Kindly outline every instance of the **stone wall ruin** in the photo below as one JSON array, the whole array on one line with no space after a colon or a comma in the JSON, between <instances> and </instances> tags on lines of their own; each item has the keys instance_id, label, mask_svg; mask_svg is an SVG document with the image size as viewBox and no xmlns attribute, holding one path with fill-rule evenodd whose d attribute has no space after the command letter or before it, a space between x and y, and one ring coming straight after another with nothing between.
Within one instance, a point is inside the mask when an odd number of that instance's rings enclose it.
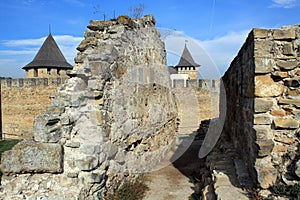
<instances>
[{"instance_id":1,"label":"stone wall ruin","mask_svg":"<svg viewBox=\"0 0 300 200\"><path fill-rule=\"evenodd\" d=\"M10 151L5 152L2 157L1 168L5 175L2 179L1 197L17 199L29 198L66 199L98 199L103 196L106 190L113 191L126 176L141 172L146 172L158 167L164 160L168 162L176 148L176 128L177 109L174 97L169 88L169 76L164 45L155 26L155 19L149 15L139 19L132 19L126 16L120 16L117 20L105 21L91 21L85 34L85 38L78 47L79 52L75 60L76 64L66 83L60 87L57 93L52 96L51 107L35 120L33 141L24 141L18 144Z\"/></svg>"},{"instance_id":2,"label":"stone wall ruin","mask_svg":"<svg viewBox=\"0 0 300 200\"><path fill-rule=\"evenodd\" d=\"M300 36L300 26L288 26L281 29L253 29L238 54L233 61L222 79L226 90L226 94L221 91L220 102L223 98L227 98L227 112L222 134L218 144L207 158L206 164L212 173L214 182L206 187L213 188L218 198L225 199L232 195L240 195L246 192L237 188L259 188L265 190L279 182L283 182L288 185L299 183L300 174L299 147L299 125L300 91L299 87L300 73L300 60L299 56ZM239 199L247 199L245 195ZM265 197L271 193L267 191Z\"/></svg>"}]
</instances>

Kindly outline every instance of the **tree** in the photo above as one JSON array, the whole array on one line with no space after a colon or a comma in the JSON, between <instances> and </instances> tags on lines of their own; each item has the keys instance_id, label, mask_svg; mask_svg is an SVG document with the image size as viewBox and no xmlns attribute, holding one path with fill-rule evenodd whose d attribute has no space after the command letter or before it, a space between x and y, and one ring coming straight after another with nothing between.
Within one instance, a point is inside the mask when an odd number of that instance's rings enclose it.
<instances>
[{"instance_id":1,"label":"tree","mask_svg":"<svg viewBox=\"0 0 300 200\"><path fill-rule=\"evenodd\" d=\"M133 18L139 18L143 16L144 8L145 10L145 6L144 4L140 4L137 6L132 6L129 8L130 16Z\"/></svg>"}]
</instances>

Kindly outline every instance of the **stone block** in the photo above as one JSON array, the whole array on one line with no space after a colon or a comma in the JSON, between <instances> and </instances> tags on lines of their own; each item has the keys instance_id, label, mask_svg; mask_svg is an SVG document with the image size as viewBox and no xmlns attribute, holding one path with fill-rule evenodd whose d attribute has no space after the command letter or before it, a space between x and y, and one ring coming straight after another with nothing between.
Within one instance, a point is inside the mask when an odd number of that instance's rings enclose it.
<instances>
[{"instance_id":1,"label":"stone block","mask_svg":"<svg viewBox=\"0 0 300 200\"><path fill-rule=\"evenodd\" d=\"M75 165L82 171L90 171L94 169L98 166L99 162L98 163L98 158L94 156L85 156L81 158L80 158L75 161Z\"/></svg>"},{"instance_id":2,"label":"stone block","mask_svg":"<svg viewBox=\"0 0 300 200\"><path fill-rule=\"evenodd\" d=\"M254 127L253 127L256 133L256 136L257 140L265 140L272 139L273 137L273 136L270 126L264 125L254 125Z\"/></svg>"},{"instance_id":3,"label":"stone block","mask_svg":"<svg viewBox=\"0 0 300 200\"><path fill-rule=\"evenodd\" d=\"M269 30L257 28L254 28L253 30L254 38L256 38L263 39L268 37Z\"/></svg>"},{"instance_id":4,"label":"stone block","mask_svg":"<svg viewBox=\"0 0 300 200\"><path fill-rule=\"evenodd\" d=\"M255 168L257 172L257 179L260 185L263 189L265 189L275 184L275 183L277 179L277 169L276 169L272 166L271 157L269 156L267 157L256 159Z\"/></svg>"},{"instance_id":5,"label":"stone block","mask_svg":"<svg viewBox=\"0 0 300 200\"><path fill-rule=\"evenodd\" d=\"M273 41L267 41L263 40L261 41L259 40L254 42L256 43L254 44L255 48L255 53L254 51L255 57L267 57L271 58L272 56L271 52L272 52L273 47L274 43Z\"/></svg>"},{"instance_id":6,"label":"stone block","mask_svg":"<svg viewBox=\"0 0 300 200\"><path fill-rule=\"evenodd\" d=\"M274 71L273 67L275 66L275 63L273 59L263 58L256 57L255 60L255 73L268 73Z\"/></svg>"},{"instance_id":7,"label":"stone block","mask_svg":"<svg viewBox=\"0 0 300 200\"><path fill-rule=\"evenodd\" d=\"M260 157L264 157L270 155L270 154L272 151L274 147L274 142L270 139L268 140L260 140L256 142L259 148L258 152L258 156Z\"/></svg>"},{"instance_id":8,"label":"stone block","mask_svg":"<svg viewBox=\"0 0 300 200\"><path fill-rule=\"evenodd\" d=\"M272 110L270 114L273 116L282 117L286 115L286 111L282 110Z\"/></svg>"},{"instance_id":9,"label":"stone block","mask_svg":"<svg viewBox=\"0 0 300 200\"><path fill-rule=\"evenodd\" d=\"M275 128L280 128L291 129L295 129L299 128L299 122L297 120L291 119L277 118L273 120L275 121L274 122Z\"/></svg>"},{"instance_id":10,"label":"stone block","mask_svg":"<svg viewBox=\"0 0 300 200\"><path fill-rule=\"evenodd\" d=\"M282 50L284 55L295 55L295 51L292 44L290 43L285 44L283 46L283 50Z\"/></svg>"},{"instance_id":11,"label":"stone block","mask_svg":"<svg viewBox=\"0 0 300 200\"><path fill-rule=\"evenodd\" d=\"M273 102L272 99L260 98L255 98L254 106L255 110L255 112L269 112L267 111L271 110L272 106L273 106Z\"/></svg>"},{"instance_id":12,"label":"stone block","mask_svg":"<svg viewBox=\"0 0 300 200\"><path fill-rule=\"evenodd\" d=\"M132 27L134 23L133 22L131 18L129 16L123 15L124 16L119 16L117 20L117 21L119 24L128 25L126 26Z\"/></svg>"},{"instance_id":13,"label":"stone block","mask_svg":"<svg viewBox=\"0 0 300 200\"><path fill-rule=\"evenodd\" d=\"M280 137L277 136L273 139L277 142L278 142L289 145L293 144L295 141L295 139L294 138Z\"/></svg>"},{"instance_id":14,"label":"stone block","mask_svg":"<svg viewBox=\"0 0 300 200\"><path fill-rule=\"evenodd\" d=\"M44 115L40 115L35 118L34 127L34 139L35 141L48 143L48 142L52 143L56 143L57 142L61 139L62 133L61 128L61 124L59 123L59 119L54 119L53 116L46 114L42 114Z\"/></svg>"},{"instance_id":15,"label":"stone block","mask_svg":"<svg viewBox=\"0 0 300 200\"><path fill-rule=\"evenodd\" d=\"M300 107L300 100L298 99L285 99L281 98L279 101L279 104L289 105L293 105L297 107Z\"/></svg>"},{"instance_id":16,"label":"stone block","mask_svg":"<svg viewBox=\"0 0 300 200\"><path fill-rule=\"evenodd\" d=\"M300 89L288 89L288 95L293 96L295 97L300 95Z\"/></svg>"},{"instance_id":17,"label":"stone block","mask_svg":"<svg viewBox=\"0 0 300 200\"><path fill-rule=\"evenodd\" d=\"M275 168L271 167L261 167L258 171L258 180L260 184L260 186L264 189L266 189L275 184L277 179L277 170Z\"/></svg>"},{"instance_id":18,"label":"stone block","mask_svg":"<svg viewBox=\"0 0 300 200\"><path fill-rule=\"evenodd\" d=\"M39 143L31 141L25 141L17 144L12 150L4 152L1 159L1 171L6 174L37 173L59 173L63 172L63 147L59 144L49 144Z\"/></svg>"},{"instance_id":19,"label":"stone block","mask_svg":"<svg viewBox=\"0 0 300 200\"><path fill-rule=\"evenodd\" d=\"M288 72L274 71L276 72L272 72L272 76L274 77L283 79L288 77Z\"/></svg>"},{"instance_id":20,"label":"stone block","mask_svg":"<svg viewBox=\"0 0 300 200\"><path fill-rule=\"evenodd\" d=\"M255 77L255 96L262 97L274 97L282 95L282 94L284 90L284 86L281 84L276 82L272 79L270 75L259 75Z\"/></svg>"},{"instance_id":21,"label":"stone block","mask_svg":"<svg viewBox=\"0 0 300 200\"><path fill-rule=\"evenodd\" d=\"M266 125L271 124L271 119L269 114L267 114L263 113L265 114L255 114L254 117L254 124L261 125Z\"/></svg>"},{"instance_id":22,"label":"stone block","mask_svg":"<svg viewBox=\"0 0 300 200\"><path fill-rule=\"evenodd\" d=\"M296 38L296 34L294 29L289 29L285 30L274 30L273 35L274 39L277 40L285 40L294 39Z\"/></svg>"},{"instance_id":23,"label":"stone block","mask_svg":"<svg viewBox=\"0 0 300 200\"><path fill-rule=\"evenodd\" d=\"M279 69L286 70L292 70L299 66L299 62L297 61L290 61L278 60L276 63L277 66L281 68Z\"/></svg>"}]
</instances>

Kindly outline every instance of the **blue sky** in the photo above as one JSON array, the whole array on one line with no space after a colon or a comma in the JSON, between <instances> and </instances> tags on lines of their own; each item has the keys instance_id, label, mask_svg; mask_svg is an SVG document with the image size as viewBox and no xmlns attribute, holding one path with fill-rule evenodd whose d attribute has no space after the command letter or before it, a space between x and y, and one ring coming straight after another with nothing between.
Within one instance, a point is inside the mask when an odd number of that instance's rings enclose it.
<instances>
[{"instance_id":1,"label":"blue sky","mask_svg":"<svg viewBox=\"0 0 300 200\"><path fill-rule=\"evenodd\" d=\"M0 28L0 76L24 78L24 73L21 68L32 60L45 39L49 32L49 24L51 24L51 32L69 62L73 64L77 46L83 38L84 32L91 19L103 19L103 13L107 19L112 18L116 15L130 14L129 8L143 4L145 8L143 14L153 14L161 30L167 30L168 36L174 36L172 40L166 40L169 65L175 65L183 49L185 39L179 40L174 40L178 35L182 38L187 37L189 41L188 46L196 60L203 69L211 69L213 64L222 75L237 53L251 29L255 27L264 28L279 28L285 25L300 24L300 17L299 12L300 4L299 0L197 0L139 0L47 0L0 0ZM198 53L201 48L202 54Z\"/></svg>"}]
</instances>

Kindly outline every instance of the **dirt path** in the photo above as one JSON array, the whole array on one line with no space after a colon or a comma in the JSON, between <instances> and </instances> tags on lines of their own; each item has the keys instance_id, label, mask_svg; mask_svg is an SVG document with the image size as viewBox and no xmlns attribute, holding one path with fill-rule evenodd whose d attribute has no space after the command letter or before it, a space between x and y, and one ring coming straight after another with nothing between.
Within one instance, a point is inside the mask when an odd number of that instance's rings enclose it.
<instances>
[{"instance_id":1,"label":"dirt path","mask_svg":"<svg viewBox=\"0 0 300 200\"><path fill-rule=\"evenodd\" d=\"M147 182L149 189L144 200L186 200L195 192L194 188L194 184L189 182L190 178L189 178L193 172L199 172L200 168L203 163L198 157L198 152L202 141L198 140L195 140L184 154L177 160L172 164L160 170L149 173L147 176L148 181Z\"/></svg>"}]
</instances>

